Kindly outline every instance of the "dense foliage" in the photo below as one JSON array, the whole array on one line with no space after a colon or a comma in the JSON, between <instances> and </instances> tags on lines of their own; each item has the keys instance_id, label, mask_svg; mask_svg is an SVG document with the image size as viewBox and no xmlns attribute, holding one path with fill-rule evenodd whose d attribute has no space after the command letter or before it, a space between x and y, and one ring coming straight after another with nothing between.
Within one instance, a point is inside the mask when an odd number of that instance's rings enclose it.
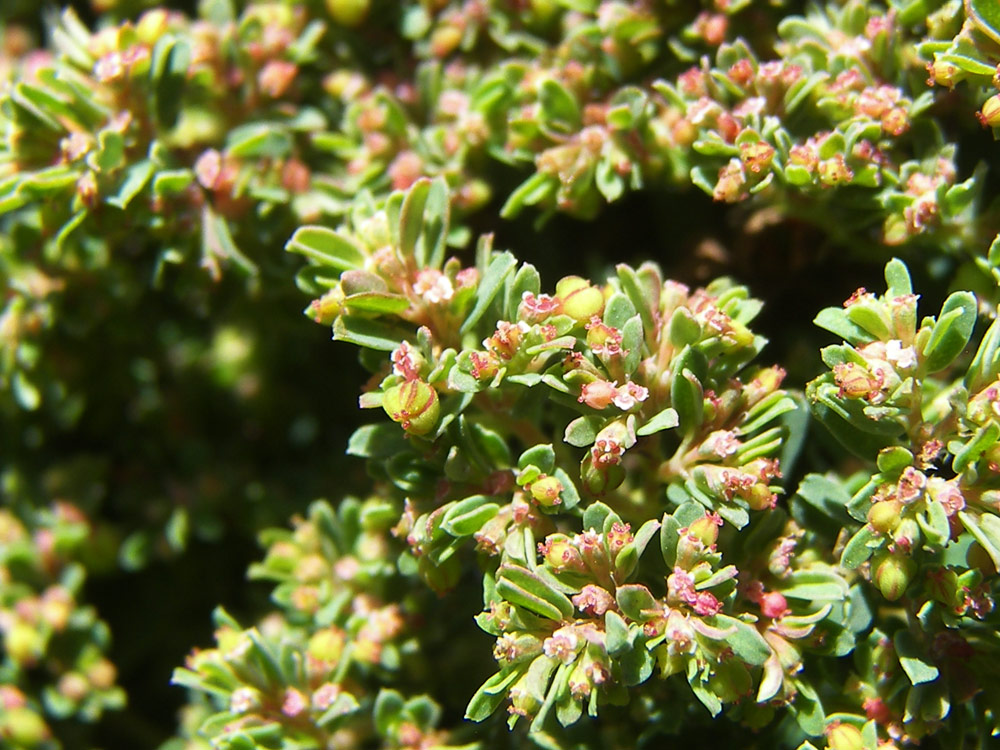
<instances>
[{"instance_id":1,"label":"dense foliage","mask_svg":"<svg viewBox=\"0 0 1000 750\"><path fill-rule=\"evenodd\" d=\"M164 750L284 748L621 748L715 741L736 747L849 750L992 747L1000 735L1000 575L1000 214L993 133L1000 130L1000 13L994 0L831 0L827 4L744 0L205 0L169 9L144 0L97 0L40 17L34 3L5 2L0 10L0 420L0 746L18 748L158 747Z\"/></svg>"}]
</instances>

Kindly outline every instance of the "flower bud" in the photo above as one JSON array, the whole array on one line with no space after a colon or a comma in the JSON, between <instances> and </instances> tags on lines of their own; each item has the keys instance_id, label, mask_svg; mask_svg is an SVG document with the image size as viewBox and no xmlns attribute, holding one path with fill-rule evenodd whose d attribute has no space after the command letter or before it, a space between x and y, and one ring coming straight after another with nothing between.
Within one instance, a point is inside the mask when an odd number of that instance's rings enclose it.
<instances>
[{"instance_id":1,"label":"flower bud","mask_svg":"<svg viewBox=\"0 0 1000 750\"><path fill-rule=\"evenodd\" d=\"M759 603L762 614L766 617L774 619L781 617L789 612L786 598L779 592L773 591L762 595Z\"/></svg>"},{"instance_id":2,"label":"flower bud","mask_svg":"<svg viewBox=\"0 0 1000 750\"><path fill-rule=\"evenodd\" d=\"M318 631L309 639L308 648L309 655L320 661L335 663L339 661L345 644L345 637L343 632L336 628L330 627Z\"/></svg>"},{"instance_id":3,"label":"flower bud","mask_svg":"<svg viewBox=\"0 0 1000 750\"><path fill-rule=\"evenodd\" d=\"M4 647L11 660L17 664L24 666L35 664L45 651L45 643L42 634L33 626L26 622L16 621L7 631L4 638Z\"/></svg>"},{"instance_id":4,"label":"flower bud","mask_svg":"<svg viewBox=\"0 0 1000 750\"><path fill-rule=\"evenodd\" d=\"M40 715L30 708L26 707L17 707L4 711L0 720L0 740L5 740L4 745L16 748L32 748L41 745L49 736L49 729Z\"/></svg>"},{"instance_id":5,"label":"flower bud","mask_svg":"<svg viewBox=\"0 0 1000 750\"><path fill-rule=\"evenodd\" d=\"M411 380L388 389L383 396L383 407L390 418L399 423L409 433L420 436L430 433L437 425L440 413L440 405L436 389L421 380Z\"/></svg>"},{"instance_id":6,"label":"flower bud","mask_svg":"<svg viewBox=\"0 0 1000 750\"><path fill-rule=\"evenodd\" d=\"M538 479L531 483L528 489L533 499L541 506L548 508L561 504L561 499L560 495L564 488L562 482L555 477L543 474Z\"/></svg>"},{"instance_id":7,"label":"flower bud","mask_svg":"<svg viewBox=\"0 0 1000 750\"><path fill-rule=\"evenodd\" d=\"M558 282L555 289L555 294L562 302L562 312L580 323L590 321L592 317L602 315L604 307L604 295L598 287L593 286L586 280L577 276L567 276Z\"/></svg>"},{"instance_id":8,"label":"flower bud","mask_svg":"<svg viewBox=\"0 0 1000 750\"><path fill-rule=\"evenodd\" d=\"M687 530L687 534L696 538L703 544L705 548L710 548L715 545L719 534L719 529L722 525L723 521L718 514L705 511L705 515L701 518L691 523Z\"/></svg>"},{"instance_id":9,"label":"flower bud","mask_svg":"<svg viewBox=\"0 0 1000 750\"><path fill-rule=\"evenodd\" d=\"M545 542L539 544L539 551L545 562L556 572L570 571L583 572L586 567L580 552L573 544L571 539L563 534L553 534L546 538Z\"/></svg>"},{"instance_id":10,"label":"flower bud","mask_svg":"<svg viewBox=\"0 0 1000 750\"><path fill-rule=\"evenodd\" d=\"M865 750L866 746L861 733L859 729L852 725L840 722L833 722L826 730L828 746L829 750Z\"/></svg>"},{"instance_id":11,"label":"flower bud","mask_svg":"<svg viewBox=\"0 0 1000 750\"><path fill-rule=\"evenodd\" d=\"M900 522L900 511L902 507L902 503L898 500L885 500L874 503L869 509L867 516L868 523L875 530L883 534L890 533L898 527Z\"/></svg>"},{"instance_id":12,"label":"flower bud","mask_svg":"<svg viewBox=\"0 0 1000 750\"><path fill-rule=\"evenodd\" d=\"M996 94L991 97L984 103L980 112L976 115L981 124L985 127L1000 127L1000 94Z\"/></svg>"},{"instance_id":13,"label":"flower bud","mask_svg":"<svg viewBox=\"0 0 1000 750\"><path fill-rule=\"evenodd\" d=\"M916 566L910 558L886 553L877 556L872 565L872 579L885 598L890 601L896 601L902 597L914 574Z\"/></svg>"},{"instance_id":14,"label":"flower bud","mask_svg":"<svg viewBox=\"0 0 1000 750\"><path fill-rule=\"evenodd\" d=\"M606 463L596 466L589 451L581 463L581 479L586 490L594 495L603 495L616 489L625 481L625 469L619 464L610 464Z\"/></svg>"},{"instance_id":15,"label":"flower bud","mask_svg":"<svg viewBox=\"0 0 1000 750\"><path fill-rule=\"evenodd\" d=\"M371 0L326 0L326 8L331 18L339 25L351 28L359 26L366 18L370 8Z\"/></svg>"}]
</instances>

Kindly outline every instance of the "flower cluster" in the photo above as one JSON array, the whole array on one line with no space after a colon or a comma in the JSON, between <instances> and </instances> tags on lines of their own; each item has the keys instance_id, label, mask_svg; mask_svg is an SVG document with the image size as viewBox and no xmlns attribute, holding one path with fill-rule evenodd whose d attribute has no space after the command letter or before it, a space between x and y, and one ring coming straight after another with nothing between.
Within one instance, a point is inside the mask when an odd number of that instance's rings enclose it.
<instances>
[{"instance_id":1,"label":"flower cluster","mask_svg":"<svg viewBox=\"0 0 1000 750\"><path fill-rule=\"evenodd\" d=\"M105 710L122 708L126 694L117 684L117 670L105 655L110 639L107 627L92 608L78 602L86 575L85 561L93 564L100 551L90 540L93 530L85 515L70 503L55 503L49 508L21 515L0 508L0 640L3 656L0 672L0 739L14 747L51 747L52 732L50 723L71 718L95 722ZM39 679L45 687L40 692L36 686Z\"/></svg>"},{"instance_id":2,"label":"flower cluster","mask_svg":"<svg viewBox=\"0 0 1000 750\"><path fill-rule=\"evenodd\" d=\"M843 543L841 564L868 578L884 599L901 606L902 624L871 632L871 661L859 672L867 714L891 740L910 742L932 732L948 712L932 709L935 699L961 701L978 691L984 679L977 656L992 650L987 634L995 622L996 573L1000 559L1000 516L994 495L996 482L995 437L1000 431L992 405L996 396L997 323L991 325L970 362L962 356L973 335L978 305L971 293L954 293L944 301L939 315L918 321L917 302L905 264L895 259L886 266L887 292L879 297L860 288L839 308L829 308L818 315L816 324L843 337L845 343L823 349L823 359L833 370L810 384L808 391L815 413L839 440L876 462L877 471L848 491L836 488L849 515L862 525ZM903 687L894 699L890 683Z\"/></svg>"},{"instance_id":3,"label":"flower cluster","mask_svg":"<svg viewBox=\"0 0 1000 750\"><path fill-rule=\"evenodd\" d=\"M449 747L447 733L436 727L441 709L426 695L406 699L396 690L380 689L390 675L418 672L422 667L415 639L418 615L402 598L403 579L389 560L394 541L387 531L399 511L386 501L374 497L363 502L348 498L340 503L336 512L325 501L312 504L308 517L296 519L294 530L272 529L265 536L269 547L265 559L250 568L250 577L277 582L272 598L281 608L265 616L256 627L244 628L221 608L215 612L215 648L193 650L183 668L176 669L173 682L213 696L211 707L203 707L199 734L221 748L265 747L274 742L309 747L366 747L374 738L388 748Z\"/></svg>"}]
</instances>

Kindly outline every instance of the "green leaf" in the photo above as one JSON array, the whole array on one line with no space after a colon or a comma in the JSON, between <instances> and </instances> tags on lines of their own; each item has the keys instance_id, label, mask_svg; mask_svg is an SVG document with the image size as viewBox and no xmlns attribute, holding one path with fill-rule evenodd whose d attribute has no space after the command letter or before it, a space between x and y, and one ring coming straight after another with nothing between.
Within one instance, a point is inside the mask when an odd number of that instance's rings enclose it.
<instances>
[{"instance_id":1,"label":"green leaf","mask_svg":"<svg viewBox=\"0 0 1000 750\"><path fill-rule=\"evenodd\" d=\"M360 269L364 264L366 254L353 240L330 229L318 226L306 226L298 229L285 246L286 251L302 254L320 265L331 266L340 270Z\"/></svg>"},{"instance_id":2,"label":"green leaf","mask_svg":"<svg viewBox=\"0 0 1000 750\"><path fill-rule=\"evenodd\" d=\"M536 466L540 472L548 474L554 470L555 464L555 452L551 444L539 444L523 452L518 460L518 468L522 470L530 466Z\"/></svg>"},{"instance_id":3,"label":"green leaf","mask_svg":"<svg viewBox=\"0 0 1000 750\"><path fill-rule=\"evenodd\" d=\"M806 569L795 571L789 578L790 585L781 589L782 594L788 598L802 599L808 601L843 601L848 597L849 588L845 580L832 571Z\"/></svg>"},{"instance_id":4,"label":"green leaf","mask_svg":"<svg viewBox=\"0 0 1000 750\"><path fill-rule=\"evenodd\" d=\"M996 568L1000 571L1000 518L990 513L983 513L977 516L964 509L957 514L965 527L990 556Z\"/></svg>"},{"instance_id":5,"label":"green leaf","mask_svg":"<svg viewBox=\"0 0 1000 750\"><path fill-rule=\"evenodd\" d=\"M814 325L837 335L851 344L858 345L870 343L875 340L873 336L848 318L846 311L840 308L829 307L822 310L813 321Z\"/></svg>"},{"instance_id":6,"label":"green leaf","mask_svg":"<svg viewBox=\"0 0 1000 750\"><path fill-rule=\"evenodd\" d=\"M725 642L739 659L748 665L755 666L762 666L772 654L771 649L767 642L755 627L738 619L722 614L718 614L713 618L715 627L726 630L731 628L736 631L726 637Z\"/></svg>"},{"instance_id":7,"label":"green leaf","mask_svg":"<svg viewBox=\"0 0 1000 750\"><path fill-rule=\"evenodd\" d=\"M575 447L586 447L593 444L600 429L604 426L605 418L598 416L591 415L578 417L570 422L567 426L564 433L564 442ZM650 434L638 429L637 434Z\"/></svg>"},{"instance_id":8,"label":"green leaf","mask_svg":"<svg viewBox=\"0 0 1000 750\"><path fill-rule=\"evenodd\" d=\"M668 407L655 415L636 430L636 434L640 436L647 436L666 429L670 429L678 426L680 422L678 414L675 409Z\"/></svg>"},{"instance_id":9,"label":"green leaf","mask_svg":"<svg viewBox=\"0 0 1000 750\"><path fill-rule=\"evenodd\" d=\"M568 133L578 131L581 125L581 117L579 105L575 96L554 79L549 78L542 81L538 94L538 98L544 120L550 126L563 133Z\"/></svg>"},{"instance_id":10,"label":"green leaf","mask_svg":"<svg viewBox=\"0 0 1000 750\"><path fill-rule=\"evenodd\" d=\"M257 276L259 271L255 263L238 249L234 241L227 222L225 218L214 213L206 203L202 212L202 241L203 253L206 258L212 257L226 259L233 262L238 268L249 276Z\"/></svg>"},{"instance_id":11,"label":"green leaf","mask_svg":"<svg viewBox=\"0 0 1000 750\"><path fill-rule=\"evenodd\" d=\"M606 302L603 322L607 325L615 328L622 329L627 323L632 318L637 314L637 310L629 298L624 294L620 292L615 292Z\"/></svg>"},{"instance_id":12,"label":"green leaf","mask_svg":"<svg viewBox=\"0 0 1000 750\"><path fill-rule=\"evenodd\" d=\"M164 170L157 173L153 179L153 191L156 196L161 197L177 195L182 192L190 186L194 179L193 173L187 169L178 169L176 170Z\"/></svg>"},{"instance_id":13,"label":"green leaf","mask_svg":"<svg viewBox=\"0 0 1000 750\"><path fill-rule=\"evenodd\" d=\"M918 524L927 536L927 540L932 546L945 546L950 538L950 527L948 515L942 503L930 500L926 505L926 513L921 513L917 515Z\"/></svg>"},{"instance_id":14,"label":"green leaf","mask_svg":"<svg viewBox=\"0 0 1000 750\"><path fill-rule=\"evenodd\" d=\"M893 641L900 664L912 684L916 685L934 680L939 676L939 669L925 661L912 635L904 629L900 629L895 633Z\"/></svg>"},{"instance_id":15,"label":"green leaf","mask_svg":"<svg viewBox=\"0 0 1000 750\"><path fill-rule=\"evenodd\" d=\"M404 701L400 693L394 690L383 688L379 692L374 704L373 717L376 729L381 736L387 737L395 725L403 720Z\"/></svg>"},{"instance_id":16,"label":"green leaf","mask_svg":"<svg viewBox=\"0 0 1000 750\"><path fill-rule=\"evenodd\" d=\"M914 458L912 452L901 446L893 446L885 448L879 452L876 460L879 471L885 473L891 473L900 471L912 464Z\"/></svg>"},{"instance_id":17,"label":"green leaf","mask_svg":"<svg viewBox=\"0 0 1000 750\"><path fill-rule=\"evenodd\" d=\"M383 422L362 426L355 430L348 441L347 454L364 458L386 458L397 454L405 450L408 446L405 434L395 423Z\"/></svg>"},{"instance_id":18,"label":"green leaf","mask_svg":"<svg viewBox=\"0 0 1000 750\"><path fill-rule=\"evenodd\" d=\"M977 317L977 300L971 292L955 292L948 297L942 306L941 312L923 352L925 358L924 365L928 373L938 372L948 366L962 351L969 342Z\"/></svg>"},{"instance_id":19,"label":"green leaf","mask_svg":"<svg viewBox=\"0 0 1000 750\"><path fill-rule=\"evenodd\" d=\"M407 192L401 208L399 228L400 244L400 250L403 257L407 258L414 257L418 268L422 268L426 259L426 250L422 251L423 258L417 259L415 255L416 246L423 230L424 210L431 184L430 179L422 178L413 183Z\"/></svg>"},{"instance_id":20,"label":"green leaf","mask_svg":"<svg viewBox=\"0 0 1000 750\"><path fill-rule=\"evenodd\" d=\"M477 324L500 290L505 280L516 265L516 260L510 252L504 252L494 256L490 262L478 286L475 306L460 328L461 333L467 333Z\"/></svg>"},{"instance_id":21,"label":"green leaf","mask_svg":"<svg viewBox=\"0 0 1000 750\"><path fill-rule=\"evenodd\" d=\"M153 49L150 60L149 76L153 94L153 108L159 125L164 128L172 128L177 122L183 101L183 93L190 64L191 52L189 42L166 34L158 40Z\"/></svg>"},{"instance_id":22,"label":"green leaf","mask_svg":"<svg viewBox=\"0 0 1000 750\"><path fill-rule=\"evenodd\" d=\"M954 450L954 444L950 445L949 449L955 456L951 463L951 467L956 474L960 474L977 461L987 451L995 445L1000 436L1000 426L991 421L985 424L974 432L968 442L958 450Z\"/></svg>"},{"instance_id":23,"label":"green leaf","mask_svg":"<svg viewBox=\"0 0 1000 750\"><path fill-rule=\"evenodd\" d=\"M995 320L986 331L966 376L965 383L969 390L974 393L979 391L1000 374L1000 320ZM1000 234L994 242L993 246L1000 248Z\"/></svg>"},{"instance_id":24,"label":"green leaf","mask_svg":"<svg viewBox=\"0 0 1000 750\"><path fill-rule=\"evenodd\" d=\"M491 496L479 495L473 495L455 503L445 514L440 527L452 536L459 537L472 535L481 529L484 524L499 513L499 505L492 501Z\"/></svg>"},{"instance_id":25,"label":"green leaf","mask_svg":"<svg viewBox=\"0 0 1000 750\"><path fill-rule=\"evenodd\" d=\"M844 547L840 562L841 566L847 569L855 569L871 557L875 549L872 543L881 539L880 534L866 524L854 534Z\"/></svg>"},{"instance_id":26,"label":"green leaf","mask_svg":"<svg viewBox=\"0 0 1000 750\"><path fill-rule=\"evenodd\" d=\"M1000 5L994 0L965 0L965 7L966 13L976 27L996 43L1000 45Z\"/></svg>"},{"instance_id":27,"label":"green leaf","mask_svg":"<svg viewBox=\"0 0 1000 750\"><path fill-rule=\"evenodd\" d=\"M539 575L522 567L505 564L498 569L497 593L509 602L523 607L531 612L558 622L572 618L575 609L570 600Z\"/></svg>"},{"instance_id":28,"label":"green leaf","mask_svg":"<svg viewBox=\"0 0 1000 750\"><path fill-rule=\"evenodd\" d=\"M825 719L825 712L819 697L811 685L805 681L796 679L792 682L798 693L790 709L802 730L809 736L817 737L822 735L826 726Z\"/></svg>"},{"instance_id":29,"label":"green leaf","mask_svg":"<svg viewBox=\"0 0 1000 750\"><path fill-rule=\"evenodd\" d=\"M507 697L507 688L523 675L523 671L513 669L506 672L502 671L489 678L477 691L466 708L465 718L478 722L483 721L494 712Z\"/></svg>"},{"instance_id":30,"label":"green leaf","mask_svg":"<svg viewBox=\"0 0 1000 750\"><path fill-rule=\"evenodd\" d=\"M124 210L132 200L148 183L154 171L154 164L149 160L144 160L130 166L125 173L125 177L120 186L116 195L109 197L106 202L111 205Z\"/></svg>"},{"instance_id":31,"label":"green leaf","mask_svg":"<svg viewBox=\"0 0 1000 750\"><path fill-rule=\"evenodd\" d=\"M704 407L702 386L696 376L689 369L685 368L675 373L671 386L671 403L677 414L679 424L685 434L691 434L700 427L704 416Z\"/></svg>"},{"instance_id":32,"label":"green leaf","mask_svg":"<svg viewBox=\"0 0 1000 750\"><path fill-rule=\"evenodd\" d=\"M617 657L631 648L628 626L622 618L613 610L608 610L605 615L606 641L606 646L608 654L613 657Z\"/></svg>"},{"instance_id":33,"label":"green leaf","mask_svg":"<svg viewBox=\"0 0 1000 750\"><path fill-rule=\"evenodd\" d=\"M623 290L636 309L641 319L644 330L650 331L655 330L657 308L657 300L648 295L644 286L635 270L626 264L618 264L615 269Z\"/></svg>"},{"instance_id":34,"label":"green leaf","mask_svg":"<svg viewBox=\"0 0 1000 750\"><path fill-rule=\"evenodd\" d=\"M891 298L912 294L912 284L910 275L906 264L901 260L897 258L893 258L885 265L884 276L887 286L886 297Z\"/></svg>"},{"instance_id":35,"label":"green leaf","mask_svg":"<svg viewBox=\"0 0 1000 750\"><path fill-rule=\"evenodd\" d=\"M618 585L616 592L616 600L622 612L632 620L642 622L653 618L663 610L645 586L637 584Z\"/></svg>"},{"instance_id":36,"label":"green leaf","mask_svg":"<svg viewBox=\"0 0 1000 750\"><path fill-rule=\"evenodd\" d=\"M283 159L291 153L293 146L292 134L282 125L278 123L249 123L235 128L227 134L225 149L228 155L240 159L256 158Z\"/></svg>"},{"instance_id":37,"label":"green leaf","mask_svg":"<svg viewBox=\"0 0 1000 750\"><path fill-rule=\"evenodd\" d=\"M378 291L370 291L350 295L344 298L344 305L351 313L358 312L394 315L402 312L410 307L410 301L405 297L401 295Z\"/></svg>"},{"instance_id":38,"label":"green leaf","mask_svg":"<svg viewBox=\"0 0 1000 750\"><path fill-rule=\"evenodd\" d=\"M407 335L407 330L379 321L353 316L342 315L337 317L333 325L333 339L337 341L345 341L365 348L383 351L393 351Z\"/></svg>"}]
</instances>

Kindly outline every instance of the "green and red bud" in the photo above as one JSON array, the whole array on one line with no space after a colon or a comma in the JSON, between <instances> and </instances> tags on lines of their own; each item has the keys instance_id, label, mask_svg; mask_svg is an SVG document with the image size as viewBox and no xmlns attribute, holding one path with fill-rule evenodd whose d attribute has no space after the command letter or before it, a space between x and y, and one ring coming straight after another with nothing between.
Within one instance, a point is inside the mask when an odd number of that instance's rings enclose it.
<instances>
[{"instance_id":1,"label":"green and red bud","mask_svg":"<svg viewBox=\"0 0 1000 750\"><path fill-rule=\"evenodd\" d=\"M430 385L420 380L414 379L389 388L383 395L383 408L390 418L401 425L410 434L421 436L428 434L437 426L440 414L440 403L436 390Z\"/></svg>"}]
</instances>

